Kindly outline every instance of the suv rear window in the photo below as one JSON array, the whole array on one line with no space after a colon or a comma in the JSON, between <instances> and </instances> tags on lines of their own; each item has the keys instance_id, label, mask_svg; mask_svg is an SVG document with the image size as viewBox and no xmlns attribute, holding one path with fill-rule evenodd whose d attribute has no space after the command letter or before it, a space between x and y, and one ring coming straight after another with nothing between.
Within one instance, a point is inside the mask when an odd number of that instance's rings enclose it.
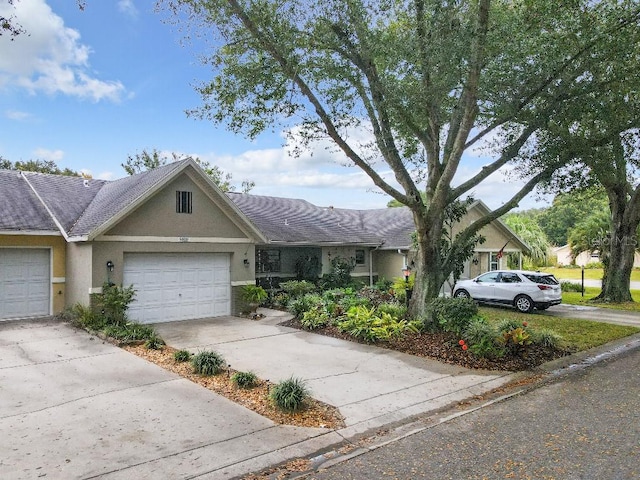
<instances>
[{"instance_id":1,"label":"suv rear window","mask_svg":"<svg viewBox=\"0 0 640 480\"><path fill-rule=\"evenodd\" d=\"M528 274L524 274L525 277L533 282L541 284L550 285L558 285L559 283L556 278L552 275L540 275Z\"/></svg>"}]
</instances>

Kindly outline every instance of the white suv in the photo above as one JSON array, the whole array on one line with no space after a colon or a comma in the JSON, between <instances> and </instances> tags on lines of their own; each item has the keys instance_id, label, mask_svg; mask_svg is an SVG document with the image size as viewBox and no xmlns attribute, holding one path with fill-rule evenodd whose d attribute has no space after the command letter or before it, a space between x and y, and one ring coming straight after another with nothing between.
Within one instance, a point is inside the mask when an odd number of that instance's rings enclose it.
<instances>
[{"instance_id":1,"label":"white suv","mask_svg":"<svg viewBox=\"0 0 640 480\"><path fill-rule=\"evenodd\" d=\"M544 310L550 307L561 303L561 286L553 275L539 272L513 270L486 272L473 279L458 281L452 295L457 298L471 298L481 303L495 303L513 306L520 312L529 313L535 308L539 310Z\"/></svg>"}]
</instances>

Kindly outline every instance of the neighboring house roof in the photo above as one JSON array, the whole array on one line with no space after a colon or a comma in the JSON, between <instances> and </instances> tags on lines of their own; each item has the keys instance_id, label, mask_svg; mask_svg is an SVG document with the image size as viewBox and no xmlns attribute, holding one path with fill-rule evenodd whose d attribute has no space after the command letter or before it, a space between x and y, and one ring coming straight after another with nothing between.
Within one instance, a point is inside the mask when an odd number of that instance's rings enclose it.
<instances>
[{"instance_id":1,"label":"neighboring house roof","mask_svg":"<svg viewBox=\"0 0 640 480\"><path fill-rule=\"evenodd\" d=\"M335 244L348 244L378 246L385 248L408 248L411 243L411 234L415 229L411 213L408 208L391 208L368 210L355 210L316 206L305 200L244 194L229 192L228 195L251 221L260 229L271 243L318 245Z\"/></svg>"},{"instance_id":2,"label":"neighboring house roof","mask_svg":"<svg viewBox=\"0 0 640 480\"><path fill-rule=\"evenodd\" d=\"M230 213L237 216L246 225L245 229L259 240L265 240L261 233L221 191L192 159L188 158L145 172L113 181L98 180L33 172L23 172L0 170L0 180L2 204L0 208L0 231L20 233L24 231L57 230L69 240L90 240L103 233L186 169L198 176L199 184L216 192L224 208Z\"/></svg>"}]
</instances>

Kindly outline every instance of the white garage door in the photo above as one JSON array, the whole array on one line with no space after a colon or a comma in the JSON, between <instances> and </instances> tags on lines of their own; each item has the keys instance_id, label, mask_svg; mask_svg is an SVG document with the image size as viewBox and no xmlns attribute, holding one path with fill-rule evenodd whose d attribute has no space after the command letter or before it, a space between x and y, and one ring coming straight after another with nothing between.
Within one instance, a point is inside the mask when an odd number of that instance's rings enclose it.
<instances>
[{"instance_id":1,"label":"white garage door","mask_svg":"<svg viewBox=\"0 0 640 480\"><path fill-rule=\"evenodd\" d=\"M50 311L50 293L51 289L50 268L50 249L0 248L0 320L49 315Z\"/></svg>"},{"instance_id":2,"label":"white garage door","mask_svg":"<svg viewBox=\"0 0 640 480\"><path fill-rule=\"evenodd\" d=\"M129 318L142 323L150 323L229 315L231 310L230 259L229 254L193 253L167 254L152 253L146 254L132 253L124 255L123 286L133 285L136 291L136 296L128 311Z\"/></svg>"}]
</instances>

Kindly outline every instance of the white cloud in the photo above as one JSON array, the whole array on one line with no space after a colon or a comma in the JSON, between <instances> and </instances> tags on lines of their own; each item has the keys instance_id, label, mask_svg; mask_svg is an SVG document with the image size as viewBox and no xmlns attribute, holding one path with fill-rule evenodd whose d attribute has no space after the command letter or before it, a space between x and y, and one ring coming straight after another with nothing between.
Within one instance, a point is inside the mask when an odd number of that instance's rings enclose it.
<instances>
[{"instance_id":1,"label":"white cloud","mask_svg":"<svg viewBox=\"0 0 640 480\"><path fill-rule=\"evenodd\" d=\"M5 35L0 37L0 87L18 86L34 94L41 92L49 94L61 93L67 95L95 101L104 100L118 101L125 90L121 82L99 80L92 75L89 68L90 47L80 43L80 33L76 30L66 27L63 19L54 13L44 0L31 0L14 2L15 10L6 2L0 3L0 15L14 15L27 33L18 36L12 41Z\"/></svg>"},{"instance_id":2,"label":"white cloud","mask_svg":"<svg viewBox=\"0 0 640 480\"><path fill-rule=\"evenodd\" d=\"M132 0L119 0L117 6L119 11L132 18L136 18L138 15L138 10Z\"/></svg>"},{"instance_id":3,"label":"white cloud","mask_svg":"<svg viewBox=\"0 0 640 480\"><path fill-rule=\"evenodd\" d=\"M64 158L64 152L61 150L51 150L42 148L38 148L32 152L35 158L51 161L58 162Z\"/></svg>"},{"instance_id":4,"label":"white cloud","mask_svg":"<svg viewBox=\"0 0 640 480\"><path fill-rule=\"evenodd\" d=\"M5 111L5 117L11 120L20 121L24 121L28 120L33 117L30 113L14 110L9 110Z\"/></svg>"}]
</instances>

